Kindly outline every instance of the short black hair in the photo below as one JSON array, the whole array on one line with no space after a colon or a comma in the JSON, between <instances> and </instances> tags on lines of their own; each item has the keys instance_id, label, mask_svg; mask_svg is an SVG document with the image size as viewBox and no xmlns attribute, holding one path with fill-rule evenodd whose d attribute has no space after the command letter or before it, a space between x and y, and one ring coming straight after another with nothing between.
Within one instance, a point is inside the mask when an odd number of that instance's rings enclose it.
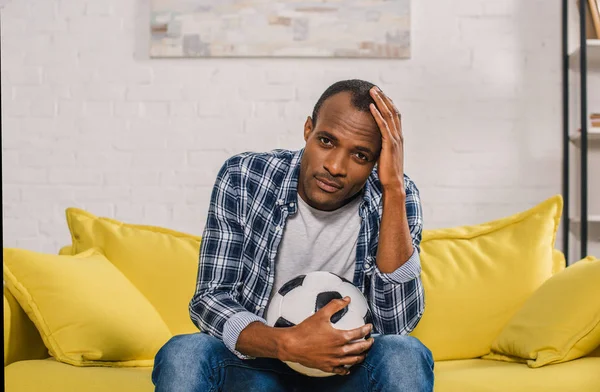
<instances>
[{"instance_id":1,"label":"short black hair","mask_svg":"<svg viewBox=\"0 0 600 392\"><path fill-rule=\"evenodd\" d=\"M318 114L324 102L333 95L343 92L350 92L352 97L351 100L352 105L358 110L366 112L370 112L369 107L371 103L375 103L371 96L369 91L375 84L363 80L355 79L338 81L326 89L317 102L313 110L312 117L313 126L316 125Z\"/></svg>"}]
</instances>

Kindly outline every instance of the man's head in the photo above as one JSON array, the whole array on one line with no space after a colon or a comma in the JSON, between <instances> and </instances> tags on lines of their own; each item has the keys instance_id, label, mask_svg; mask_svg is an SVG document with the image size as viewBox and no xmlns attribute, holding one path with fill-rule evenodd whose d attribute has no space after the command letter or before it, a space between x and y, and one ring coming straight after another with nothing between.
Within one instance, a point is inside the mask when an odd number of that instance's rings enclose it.
<instances>
[{"instance_id":1,"label":"man's head","mask_svg":"<svg viewBox=\"0 0 600 392\"><path fill-rule=\"evenodd\" d=\"M305 149L302 159L298 190L299 194L309 205L321 210L334 210L344 205L363 188L379 156L381 148L381 136L378 126L369 109L369 104L374 102L369 93L374 84L360 80L347 80L335 83L324 92L315 105L312 117L307 118L304 128Z\"/></svg>"}]
</instances>

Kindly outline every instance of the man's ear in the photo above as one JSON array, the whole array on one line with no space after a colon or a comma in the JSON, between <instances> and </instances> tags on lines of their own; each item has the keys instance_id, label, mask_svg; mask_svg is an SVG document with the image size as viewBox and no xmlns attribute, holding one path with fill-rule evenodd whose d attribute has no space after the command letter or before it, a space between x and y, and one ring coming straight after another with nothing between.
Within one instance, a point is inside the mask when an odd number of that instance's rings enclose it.
<instances>
[{"instance_id":1,"label":"man's ear","mask_svg":"<svg viewBox=\"0 0 600 392\"><path fill-rule=\"evenodd\" d=\"M313 122L311 117L309 116L308 116L304 126L304 140L307 141L309 136L313 129Z\"/></svg>"}]
</instances>

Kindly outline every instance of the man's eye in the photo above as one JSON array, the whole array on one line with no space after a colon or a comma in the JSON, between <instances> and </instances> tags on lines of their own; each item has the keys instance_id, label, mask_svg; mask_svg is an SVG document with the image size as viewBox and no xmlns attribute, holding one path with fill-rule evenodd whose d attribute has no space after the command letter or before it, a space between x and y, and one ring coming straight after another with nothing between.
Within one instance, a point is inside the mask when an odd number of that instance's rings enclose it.
<instances>
[{"instance_id":1,"label":"man's eye","mask_svg":"<svg viewBox=\"0 0 600 392\"><path fill-rule=\"evenodd\" d=\"M324 144L328 145L330 144L330 140L328 138L324 137L319 137L319 140Z\"/></svg>"},{"instance_id":2,"label":"man's eye","mask_svg":"<svg viewBox=\"0 0 600 392\"><path fill-rule=\"evenodd\" d=\"M365 155L361 153L357 153L357 157L362 160L367 161L368 159L369 158Z\"/></svg>"}]
</instances>

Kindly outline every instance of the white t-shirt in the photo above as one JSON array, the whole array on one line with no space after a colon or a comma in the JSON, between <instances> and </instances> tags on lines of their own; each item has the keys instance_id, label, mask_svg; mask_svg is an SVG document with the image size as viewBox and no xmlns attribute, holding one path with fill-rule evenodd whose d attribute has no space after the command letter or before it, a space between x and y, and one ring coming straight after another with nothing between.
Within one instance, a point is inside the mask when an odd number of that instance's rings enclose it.
<instances>
[{"instance_id":1,"label":"white t-shirt","mask_svg":"<svg viewBox=\"0 0 600 392\"><path fill-rule=\"evenodd\" d=\"M352 283L354 275L356 259L356 249L361 220L359 213L359 206L362 199L359 195L349 203L333 211L322 211L309 206L298 194L298 209L296 214L288 217L275 261L275 281L271 297L277 292L282 285L294 277L314 271L329 271L347 279Z\"/></svg>"}]
</instances>

